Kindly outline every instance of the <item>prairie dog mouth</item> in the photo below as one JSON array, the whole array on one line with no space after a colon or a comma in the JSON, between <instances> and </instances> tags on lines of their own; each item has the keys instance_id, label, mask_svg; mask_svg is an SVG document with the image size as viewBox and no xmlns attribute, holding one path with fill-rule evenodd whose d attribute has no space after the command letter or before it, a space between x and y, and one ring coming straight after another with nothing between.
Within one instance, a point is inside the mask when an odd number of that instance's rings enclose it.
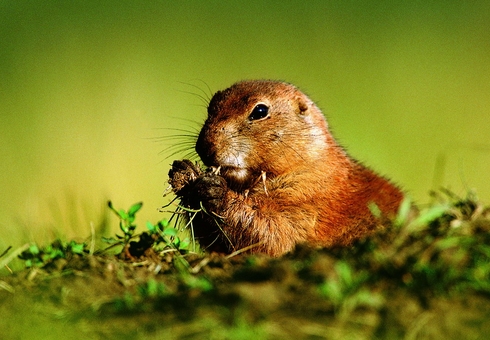
<instances>
[{"instance_id":1,"label":"prairie dog mouth","mask_svg":"<svg viewBox=\"0 0 490 340\"><path fill-rule=\"evenodd\" d=\"M221 174L222 176L232 178L239 181L242 181L248 178L249 172L248 168L244 168L233 166L228 166L222 165L224 166L218 166L217 169L218 170L217 174Z\"/></svg>"}]
</instances>

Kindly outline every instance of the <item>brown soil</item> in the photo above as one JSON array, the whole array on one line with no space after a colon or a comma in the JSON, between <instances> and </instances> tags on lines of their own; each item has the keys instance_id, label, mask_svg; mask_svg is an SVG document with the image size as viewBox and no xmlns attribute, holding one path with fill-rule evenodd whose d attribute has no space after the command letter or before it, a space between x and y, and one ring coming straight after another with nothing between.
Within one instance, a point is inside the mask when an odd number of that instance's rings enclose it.
<instances>
[{"instance_id":1,"label":"brown soil","mask_svg":"<svg viewBox=\"0 0 490 340\"><path fill-rule=\"evenodd\" d=\"M168 254L162 258L149 256L130 262L111 256L74 256L67 260L61 259L42 269L23 270L13 275L0 278L0 283L12 290L0 289L0 328L3 339L216 339L484 339L490 332L490 297L460 292L433 292L423 289L418 293L402 288L403 284L395 279L380 279L378 283L348 291L342 291L342 280L339 276L338 259L330 252L322 250L299 249L294 253L280 259L273 259L263 256L238 256L231 258L215 254L207 256L188 255L184 257ZM325 282L339 283L338 299L331 292L328 298L322 288Z\"/></svg>"}]
</instances>

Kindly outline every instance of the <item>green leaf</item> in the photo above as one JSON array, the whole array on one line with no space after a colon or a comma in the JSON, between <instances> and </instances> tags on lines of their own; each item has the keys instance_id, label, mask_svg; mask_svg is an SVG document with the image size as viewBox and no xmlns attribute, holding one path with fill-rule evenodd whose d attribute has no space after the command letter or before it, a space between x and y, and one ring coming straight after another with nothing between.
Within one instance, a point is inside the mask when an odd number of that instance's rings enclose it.
<instances>
[{"instance_id":1,"label":"green leaf","mask_svg":"<svg viewBox=\"0 0 490 340\"><path fill-rule=\"evenodd\" d=\"M438 249L442 250L459 246L461 242L461 237L455 236L451 237L449 237L438 240L435 244L435 245Z\"/></svg>"},{"instance_id":2,"label":"green leaf","mask_svg":"<svg viewBox=\"0 0 490 340\"><path fill-rule=\"evenodd\" d=\"M35 244L34 244L29 247L29 252L34 255L40 254L39 253L40 251L37 245Z\"/></svg>"},{"instance_id":3,"label":"green leaf","mask_svg":"<svg viewBox=\"0 0 490 340\"><path fill-rule=\"evenodd\" d=\"M71 251L74 253L79 254L83 254L84 248L85 245L82 243L77 243L73 241L70 244Z\"/></svg>"},{"instance_id":4,"label":"green leaf","mask_svg":"<svg viewBox=\"0 0 490 340\"><path fill-rule=\"evenodd\" d=\"M119 226L121 230L121 232L122 230L125 235L128 231L124 223L123 222L122 220L119 224Z\"/></svg>"},{"instance_id":5,"label":"green leaf","mask_svg":"<svg viewBox=\"0 0 490 340\"><path fill-rule=\"evenodd\" d=\"M143 202L140 202L133 205L129 208L128 213L129 216L133 216L142 208Z\"/></svg>"},{"instance_id":6,"label":"green leaf","mask_svg":"<svg viewBox=\"0 0 490 340\"><path fill-rule=\"evenodd\" d=\"M126 223L132 225L135 220L135 216L131 215L126 219Z\"/></svg>"},{"instance_id":7,"label":"green leaf","mask_svg":"<svg viewBox=\"0 0 490 340\"><path fill-rule=\"evenodd\" d=\"M398 210L397 216L396 219L396 225L400 225L404 224L407 220L411 210L412 204L412 200L408 197L404 197L404 198Z\"/></svg>"},{"instance_id":8,"label":"green leaf","mask_svg":"<svg viewBox=\"0 0 490 340\"><path fill-rule=\"evenodd\" d=\"M336 271L339 276L344 284L348 286L350 286L353 282L352 272L351 268L347 263L343 261L339 261L335 266Z\"/></svg>"},{"instance_id":9,"label":"green leaf","mask_svg":"<svg viewBox=\"0 0 490 340\"><path fill-rule=\"evenodd\" d=\"M156 231L156 226L151 223L152 222L147 221L146 224L147 228L151 233L155 233Z\"/></svg>"},{"instance_id":10,"label":"green leaf","mask_svg":"<svg viewBox=\"0 0 490 340\"><path fill-rule=\"evenodd\" d=\"M340 282L336 280L329 279L319 286L320 293L324 296L330 300L335 303L339 303L343 298L343 294Z\"/></svg>"},{"instance_id":11,"label":"green leaf","mask_svg":"<svg viewBox=\"0 0 490 340\"><path fill-rule=\"evenodd\" d=\"M200 277L189 276L186 281L187 285L191 288L193 289L197 289L204 292L209 291L213 289L213 285L212 284L209 280L204 277L200 276Z\"/></svg>"},{"instance_id":12,"label":"green leaf","mask_svg":"<svg viewBox=\"0 0 490 340\"><path fill-rule=\"evenodd\" d=\"M177 236L178 232L178 230L174 228L166 228L163 232L164 235L169 236Z\"/></svg>"},{"instance_id":13,"label":"green leaf","mask_svg":"<svg viewBox=\"0 0 490 340\"><path fill-rule=\"evenodd\" d=\"M60 249L52 249L51 251L47 253L49 259L54 260L52 259L60 258L64 258L65 256L64 252Z\"/></svg>"},{"instance_id":14,"label":"green leaf","mask_svg":"<svg viewBox=\"0 0 490 340\"><path fill-rule=\"evenodd\" d=\"M180 245L180 249L188 249L190 245L190 240L189 238L185 238L185 239L181 241Z\"/></svg>"},{"instance_id":15,"label":"green leaf","mask_svg":"<svg viewBox=\"0 0 490 340\"><path fill-rule=\"evenodd\" d=\"M121 210L117 211L118 216L119 215L121 219L125 220L129 217L128 214L129 213L126 213L123 209L119 209Z\"/></svg>"},{"instance_id":16,"label":"green leaf","mask_svg":"<svg viewBox=\"0 0 490 340\"><path fill-rule=\"evenodd\" d=\"M420 224L424 225L428 224L441 217L450 209L449 205L445 204L443 205L439 205L432 207L427 210L422 212L415 222L416 224Z\"/></svg>"},{"instance_id":17,"label":"green leaf","mask_svg":"<svg viewBox=\"0 0 490 340\"><path fill-rule=\"evenodd\" d=\"M147 291L149 296L155 296L157 292L158 287L157 282L156 280L152 279L150 279L147 283Z\"/></svg>"},{"instance_id":18,"label":"green leaf","mask_svg":"<svg viewBox=\"0 0 490 340\"><path fill-rule=\"evenodd\" d=\"M355 295L354 297L356 301L356 305L361 306L365 306L373 308L380 308L384 305L385 301L385 299L381 293L377 292L368 291L367 289L360 289Z\"/></svg>"},{"instance_id":19,"label":"green leaf","mask_svg":"<svg viewBox=\"0 0 490 340\"><path fill-rule=\"evenodd\" d=\"M108 206L119 218L124 219L127 215L125 211L121 209L122 210L118 210L115 208L114 207L111 201L108 201Z\"/></svg>"},{"instance_id":20,"label":"green leaf","mask_svg":"<svg viewBox=\"0 0 490 340\"><path fill-rule=\"evenodd\" d=\"M178 249L180 244L180 238L178 237L174 237L173 243L176 248Z\"/></svg>"},{"instance_id":21,"label":"green leaf","mask_svg":"<svg viewBox=\"0 0 490 340\"><path fill-rule=\"evenodd\" d=\"M115 210L111 201L108 201L108 206L110 209L115 211Z\"/></svg>"},{"instance_id":22,"label":"green leaf","mask_svg":"<svg viewBox=\"0 0 490 340\"><path fill-rule=\"evenodd\" d=\"M112 237L102 237L102 241L109 244L114 244L119 242L118 240Z\"/></svg>"}]
</instances>

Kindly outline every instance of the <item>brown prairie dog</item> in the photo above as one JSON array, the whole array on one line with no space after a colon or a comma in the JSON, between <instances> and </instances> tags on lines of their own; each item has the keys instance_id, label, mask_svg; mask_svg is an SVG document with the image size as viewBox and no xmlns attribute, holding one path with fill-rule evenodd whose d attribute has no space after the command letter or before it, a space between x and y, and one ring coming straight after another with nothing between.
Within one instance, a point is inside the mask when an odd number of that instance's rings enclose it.
<instances>
[{"instance_id":1,"label":"brown prairie dog","mask_svg":"<svg viewBox=\"0 0 490 340\"><path fill-rule=\"evenodd\" d=\"M177 195L181 197L181 204L193 209L205 208L193 220L194 233L205 248L228 253L251 245L250 252L279 256L291 250L299 243L322 246L347 245L371 233L379 221L370 210L369 205L375 204L385 218L395 216L404 194L396 186L350 157L342 147L337 144L320 109L305 94L289 83L265 80L240 81L224 91L218 91L211 100L208 107L208 115L196 144L196 150L205 165L213 170L203 172L189 161L175 161L169 173L170 181Z\"/></svg>"}]
</instances>

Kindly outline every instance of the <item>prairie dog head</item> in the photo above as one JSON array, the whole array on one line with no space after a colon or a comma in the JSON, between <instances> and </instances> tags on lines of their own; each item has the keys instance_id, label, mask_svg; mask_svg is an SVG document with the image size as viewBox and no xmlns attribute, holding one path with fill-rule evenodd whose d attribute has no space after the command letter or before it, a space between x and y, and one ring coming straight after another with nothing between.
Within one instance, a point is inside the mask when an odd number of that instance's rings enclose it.
<instances>
[{"instance_id":1,"label":"prairie dog head","mask_svg":"<svg viewBox=\"0 0 490 340\"><path fill-rule=\"evenodd\" d=\"M301 167L308 167L325 156L328 142L328 132L326 120L315 104L304 94L291 84L277 81L261 80L241 81L224 90L216 93L208 105L208 116L200 133L195 148L205 165L221 167L221 173L232 186L243 188L257 179L263 171L268 178L283 174Z\"/></svg>"}]
</instances>

